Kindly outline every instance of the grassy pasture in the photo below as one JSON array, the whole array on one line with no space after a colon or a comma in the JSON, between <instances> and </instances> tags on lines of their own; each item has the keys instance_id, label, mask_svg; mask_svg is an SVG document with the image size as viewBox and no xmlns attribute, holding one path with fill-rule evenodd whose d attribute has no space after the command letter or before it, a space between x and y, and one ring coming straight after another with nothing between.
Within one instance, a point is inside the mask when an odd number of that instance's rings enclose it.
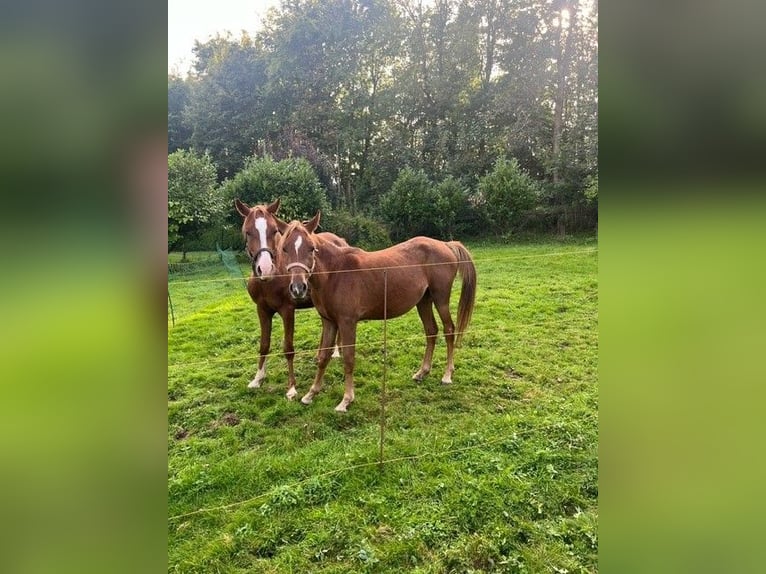
<instances>
[{"instance_id":1,"label":"grassy pasture","mask_svg":"<svg viewBox=\"0 0 766 574\"><path fill-rule=\"evenodd\" d=\"M440 385L446 356L443 338L437 343L432 373L419 385L409 379L420 363L425 342L416 310L388 322L385 459L391 461L379 468L380 401L383 376L382 321L359 324L355 400L345 415L332 410L342 396L342 363L335 359L328 368L324 390L309 407L284 399L286 368L281 353L281 320L275 319L267 381L254 392L245 387L256 371L259 328L254 307L241 283L214 261L168 279L176 318L168 337L168 570L172 572L571 572L597 572L597 256L595 239L516 246L468 244L478 267L478 295L472 323L457 352L453 386ZM301 396L311 383L321 323L313 310L299 311L296 321L296 372ZM455 310L459 289L457 280L451 303Z\"/></svg>"}]
</instances>

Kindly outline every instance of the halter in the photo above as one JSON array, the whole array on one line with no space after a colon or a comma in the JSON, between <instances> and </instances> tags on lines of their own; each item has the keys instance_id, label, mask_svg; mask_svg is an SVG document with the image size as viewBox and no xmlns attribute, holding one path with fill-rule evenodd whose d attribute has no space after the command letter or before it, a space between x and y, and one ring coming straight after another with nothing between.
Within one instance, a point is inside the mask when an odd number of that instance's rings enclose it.
<instances>
[{"instance_id":1,"label":"halter","mask_svg":"<svg viewBox=\"0 0 766 574\"><path fill-rule=\"evenodd\" d=\"M310 268L304 264L300 262L295 262L291 263L286 266L286 271L290 271L293 268L298 267L300 268L310 275L313 273L316 263L316 259L314 258L312 263L312 267Z\"/></svg>"},{"instance_id":2,"label":"halter","mask_svg":"<svg viewBox=\"0 0 766 574\"><path fill-rule=\"evenodd\" d=\"M316 250L315 246L309 242L312 248L312 263L311 268L304 264L298 261L290 263L284 268L288 273L292 269L297 267L301 269L310 275L313 273L316 266L316 257L314 253ZM283 237L281 241L286 241L287 237L291 235L293 229L289 229ZM296 254L297 256L297 249Z\"/></svg>"},{"instance_id":3,"label":"halter","mask_svg":"<svg viewBox=\"0 0 766 574\"><path fill-rule=\"evenodd\" d=\"M263 247L259 249L251 256L251 262L254 264L258 257L262 252L264 252L268 253L271 257L274 262L276 259L274 254L273 251L266 247Z\"/></svg>"}]
</instances>

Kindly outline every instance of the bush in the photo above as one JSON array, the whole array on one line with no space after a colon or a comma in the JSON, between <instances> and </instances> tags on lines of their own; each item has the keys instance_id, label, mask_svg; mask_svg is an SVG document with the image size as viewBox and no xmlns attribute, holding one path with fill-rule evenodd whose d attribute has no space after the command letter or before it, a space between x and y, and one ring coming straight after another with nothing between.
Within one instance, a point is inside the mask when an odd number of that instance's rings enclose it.
<instances>
[{"instance_id":1,"label":"bush","mask_svg":"<svg viewBox=\"0 0 766 574\"><path fill-rule=\"evenodd\" d=\"M348 212L337 210L322 216L321 223L321 231L329 231L343 237L352 245L367 250L378 250L391 245L391 240L384 225L377 221L361 215L353 215Z\"/></svg>"},{"instance_id":2,"label":"bush","mask_svg":"<svg viewBox=\"0 0 766 574\"><path fill-rule=\"evenodd\" d=\"M191 151L177 150L168 156L168 250L179 244L185 255L188 243L196 239L223 211L222 195L216 181L216 172L215 167L209 155L199 155Z\"/></svg>"},{"instance_id":3,"label":"bush","mask_svg":"<svg viewBox=\"0 0 766 574\"><path fill-rule=\"evenodd\" d=\"M469 202L468 193L459 181L450 176L434 186L434 217L437 218L436 223L438 230L438 236L443 239L454 239L471 233L475 216L472 212L472 208Z\"/></svg>"},{"instance_id":4,"label":"bush","mask_svg":"<svg viewBox=\"0 0 766 574\"><path fill-rule=\"evenodd\" d=\"M435 235L438 230L435 224L434 210L435 198L432 184L424 170L414 170L408 167L400 171L390 190L381 197L380 207L384 221L388 224L394 239L398 241L417 235Z\"/></svg>"},{"instance_id":5,"label":"bush","mask_svg":"<svg viewBox=\"0 0 766 574\"><path fill-rule=\"evenodd\" d=\"M278 215L288 221L295 219L310 219L319 210L326 211L329 205L325 191L310 163L302 158L289 158L278 162L268 158L251 158L246 161L244 168L231 179L224 182L224 194L230 206L231 221L242 221L232 206L233 199L238 198L250 205L270 203L278 197L282 199Z\"/></svg>"},{"instance_id":6,"label":"bush","mask_svg":"<svg viewBox=\"0 0 766 574\"><path fill-rule=\"evenodd\" d=\"M521 169L516 159L499 158L495 163L493 170L479 180L478 189L478 198L492 232L499 234L505 233L517 227L522 220L522 216L534 207L540 195L540 185Z\"/></svg>"},{"instance_id":7,"label":"bush","mask_svg":"<svg viewBox=\"0 0 766 574\"><path fill-rule=\"evenodd\" d=\"M480 218L469 198L469 191L464 184L450 176L435 185L423 171L404 168L399 174L390 191L381 197L380 209L383 220L389 225L394 239L398 241L418 235L424 235L445 240L452 239L466 235L475 235L483 227L475 225Z\"/></svg>"}]
</instances>

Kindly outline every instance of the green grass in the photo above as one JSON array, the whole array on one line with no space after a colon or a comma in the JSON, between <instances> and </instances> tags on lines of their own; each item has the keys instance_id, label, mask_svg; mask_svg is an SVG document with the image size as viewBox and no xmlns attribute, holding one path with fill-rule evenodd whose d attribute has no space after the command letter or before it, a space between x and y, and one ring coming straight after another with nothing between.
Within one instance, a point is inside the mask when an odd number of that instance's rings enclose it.
<instances>
[{"instance_id":1,"label":"green grass","mask_svg":"<svg viewBox=\"0 0 766 574\"><path fill-rule=\"evenodd\" d=\"M528 244L523 246L469 245L478 269L478 295L472 323L457 352L453 386L440 385L445 359L444 340L438 341L432 373L419 385L409 379L421 362L424 340L416 311L388 322L385 459L392 461L379 468L380 403L383 375L382 322L360 323L356 367L356 400L345 415L333 411L342 395L342 364L334 359L327 371L324 390L309 407L284 399L286 368L281 354L281 321L275 320L267 380L260 390L245 388L257 366L258 322L254 307L239 281L209 281L231 277L221 265L169 278L177 323L169 328L168 428L169 572L597 572L597 253L594 239L580 238L573 242ZM296 370L301 396L310 386L321 323L313 310L299 311L296 323ZM459 289L453 291L453 310Z\"/></svg>"}]
</instances>

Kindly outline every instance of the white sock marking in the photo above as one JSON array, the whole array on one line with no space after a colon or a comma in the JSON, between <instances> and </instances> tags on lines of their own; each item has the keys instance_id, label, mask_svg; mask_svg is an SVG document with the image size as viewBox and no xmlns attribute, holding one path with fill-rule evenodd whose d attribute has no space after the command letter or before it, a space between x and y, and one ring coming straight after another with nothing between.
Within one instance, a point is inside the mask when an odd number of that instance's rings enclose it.
<instances>
[{"instance_id":1,"label":"white sock marking","mask_svg":"<svg viewBox=\"0 0 766 574\"><path fill-rule=\"evenodd\" d=\"M258 370L253 380L248 384L248 388L256 388L260 387L261 383L266 377L266 364L264 361L263 367Z\"/></svg>"}]
</instances>

